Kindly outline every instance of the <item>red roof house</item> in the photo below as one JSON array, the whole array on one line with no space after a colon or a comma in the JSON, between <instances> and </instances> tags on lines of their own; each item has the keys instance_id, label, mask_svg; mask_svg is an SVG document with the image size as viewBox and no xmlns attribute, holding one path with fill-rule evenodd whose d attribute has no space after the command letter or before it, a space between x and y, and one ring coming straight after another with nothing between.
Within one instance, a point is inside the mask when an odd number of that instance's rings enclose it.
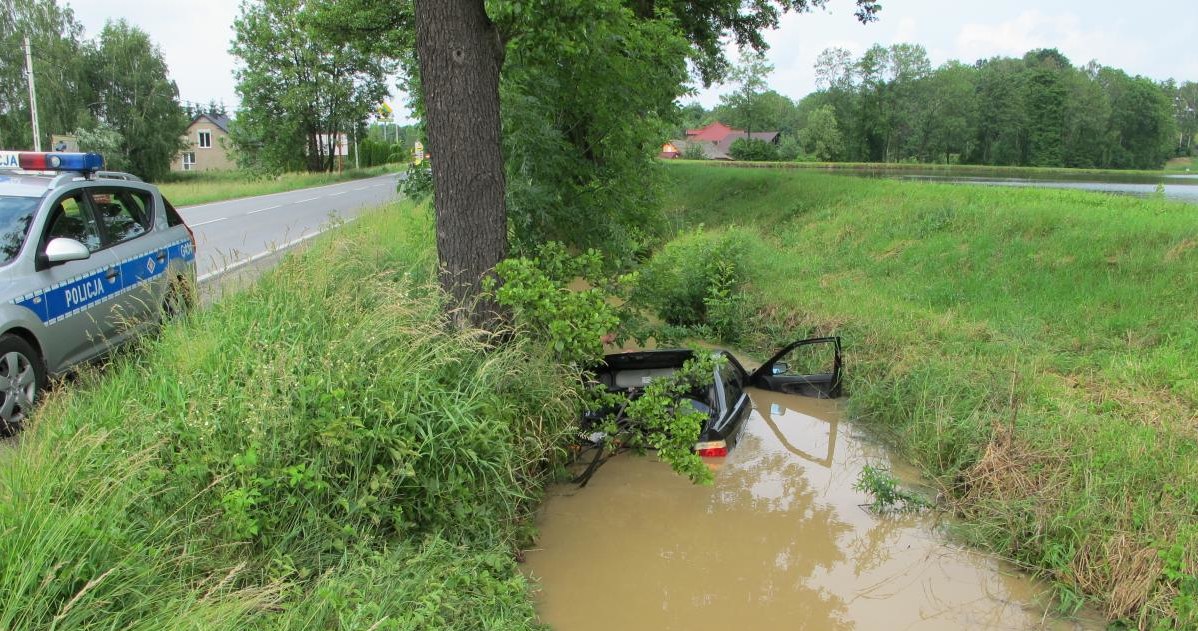
<instances>
[{"instance_id":1,"label":"red roof house","mask_svg":"<svg viewBox=\"0 0 1198 631\"><path fill-rule=\"evenodd\" d=\"M686 130L686 139L696 141L705 141L718 142L722 140L729 134L735 131L739 131L717 121L699 129L691 130Z\"/></svg>"},{"instance_id":2,"label":"red roof house","mask_svg":"<svg viewBox=\"0 0 1198 631\"><path fill-rule=\"evenodd\" d=\"M665 158L678 157L686 148L697 145L708 159L730 160L729 151L733 142L739 139L755 139L777 144L779 132L773 131L747 133L743 130L736 129L716 121L700 129L686 130L686 140L673 140L668 145L679 153L669 156L665 150L658 156Z\"/></svg>"}]
</instances>

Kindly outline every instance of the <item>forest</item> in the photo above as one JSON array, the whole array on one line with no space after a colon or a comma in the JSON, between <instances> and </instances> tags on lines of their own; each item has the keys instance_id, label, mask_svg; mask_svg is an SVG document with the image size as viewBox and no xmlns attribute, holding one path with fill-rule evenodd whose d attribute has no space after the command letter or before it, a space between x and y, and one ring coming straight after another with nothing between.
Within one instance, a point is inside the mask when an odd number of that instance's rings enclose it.
<instances>
[{"instance_id":1,"label":"forest","mask_svg":"<svg viewBox=\"0 0 1198 631\"><path fill-rule=\"evenodd\" d=\"M683 107L683 127L692 128L715 119L736 127L782 131L777 158L862 162L900 162L1123 169L1157 169L1172 156L1193 155L1198 124L1198 82L1169 80L1160 82L1091 61L1078 67L1056 49L1032 50L1020 58L996 57L968 64L953 60L933 68L926 50L918 44L898 44L887 47L875 45L857 58L841 47L824 50L816 62L817 90L796 102L768 88L745 97L743 90L725 97L710 111L695 103Z\"/></svg>"}]
</instances>

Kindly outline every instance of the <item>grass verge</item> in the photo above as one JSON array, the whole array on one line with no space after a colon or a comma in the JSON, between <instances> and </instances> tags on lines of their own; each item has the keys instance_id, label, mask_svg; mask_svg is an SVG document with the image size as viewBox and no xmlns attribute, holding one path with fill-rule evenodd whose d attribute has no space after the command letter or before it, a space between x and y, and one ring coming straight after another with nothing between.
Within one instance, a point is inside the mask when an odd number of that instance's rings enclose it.
<instances>
[{"instance_id":1,"label":"grass verge","mask_svg":"<svg viewBox=\"0 0 1198 631\"><path fill-rule=\"evenodd\" d=\"M301 254L289 256L248 290L169 326L135 353L122 354L100 375L88 373L46 399L33 425L0 464L0 629L510 629L535 627L535 615L513 557L513 544L525 536L527 512L534 506L547 463L576 414L571 380L536 349L517 341L494 347L481 331L455 331L443 313L443 295L432 283L431 222L425 209L402 203L379 210L322 238Z\"/></svg>"},{"instance_id":2,"label":"grass verge","mask_svg":"<svg viewBox=\"0 0 1198 631\"><path fill-rule=\"evenodd\" d=\"M377 167L347 170L335 173L289 173L275 176L255 175L240 171L226 171L171 174L169 179L157 184L163 195L178 207L288 191L383 175L399 171L400 165L386 165Z\"/></svg>"},{"instance_id":3,"label":"grass verge","mask_svg":"<svg viewBox=\"0 0 1198 631\"><path fill-rule=\"evenodd\" d=\"M705 227L682 238L737 242L750 296L740 315L756 325L734 334L736 344L766 350L804 334L840 334L846 338L851 409L856 417L886 435L942 486L951 508L962 517L961 535L1053 581L1063 610L1091 601L1113 619L1142 628L1194 628L1198 623L1198 401L1198 284L1198 208L1180 203L1060 190L1007 189L840 178L797 170L731 169L692 164L670 166L669 212L679 227Z\"/></svg>"}]
</instances>

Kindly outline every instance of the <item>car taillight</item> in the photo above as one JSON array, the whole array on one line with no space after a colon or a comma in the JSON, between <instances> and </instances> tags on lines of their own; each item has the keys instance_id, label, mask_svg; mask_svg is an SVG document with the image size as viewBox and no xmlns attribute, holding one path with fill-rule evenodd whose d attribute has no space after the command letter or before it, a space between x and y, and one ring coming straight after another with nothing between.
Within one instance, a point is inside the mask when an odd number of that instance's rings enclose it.
<instances>
[{"instance_id":1,"label":"car taillight","mask_svg":"<svg viewBox=\"0 0 1198 631\"><path fill-rule=\"evenodd\" d=\"M702 457L727 457L728 449L726 441L722 440L717 441L710 441L697 443L694 449L696 454Z\"/></svg>"}]
</instances>

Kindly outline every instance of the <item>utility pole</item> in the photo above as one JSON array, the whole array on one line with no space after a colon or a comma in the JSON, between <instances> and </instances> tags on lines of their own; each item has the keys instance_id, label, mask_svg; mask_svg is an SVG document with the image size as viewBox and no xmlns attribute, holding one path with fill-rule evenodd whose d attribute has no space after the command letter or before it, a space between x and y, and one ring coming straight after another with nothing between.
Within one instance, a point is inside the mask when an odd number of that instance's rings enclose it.
<instances>
[{"instance_id":1,"label":"utility pole","mask_svg":"<svg viewBox=\"0 0 1198 631\"><path fill-rule=\"evenodd\" d=\"M29 38L25 36L24 40L26 65L32 121L32 128L34 144L34 151L41 152L41 142L34 79L34 75L32 63L31 46Z\"/></svg>"}]
</instances>

